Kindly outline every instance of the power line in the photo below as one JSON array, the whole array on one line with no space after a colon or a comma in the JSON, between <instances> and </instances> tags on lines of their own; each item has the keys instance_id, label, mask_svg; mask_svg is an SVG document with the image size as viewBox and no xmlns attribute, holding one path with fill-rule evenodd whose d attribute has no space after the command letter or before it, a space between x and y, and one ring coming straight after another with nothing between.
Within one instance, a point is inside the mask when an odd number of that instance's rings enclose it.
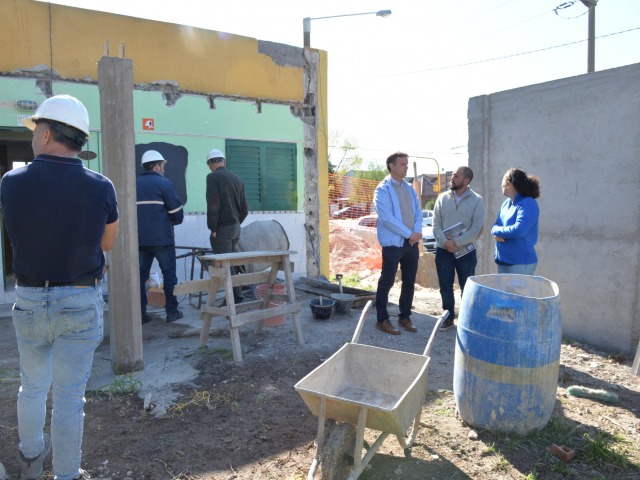
<instances>
[{"instance_id":1,"label":"power line","mask_svg":"<svg viewBox=\"0 0 640 480\"><path fill-rule=\"evenodd\" d=\"M588 39L584 39L557 45L508 55L464 63L416 71L377 76L372 78L381 78L396 77L444 70L485 63L521 56L573 45L588 41ZM640 27L635 27L633 28L595 37L596 39L600 39L630 32L637 30L640 30Z\"/></svg>"}]
</instances>

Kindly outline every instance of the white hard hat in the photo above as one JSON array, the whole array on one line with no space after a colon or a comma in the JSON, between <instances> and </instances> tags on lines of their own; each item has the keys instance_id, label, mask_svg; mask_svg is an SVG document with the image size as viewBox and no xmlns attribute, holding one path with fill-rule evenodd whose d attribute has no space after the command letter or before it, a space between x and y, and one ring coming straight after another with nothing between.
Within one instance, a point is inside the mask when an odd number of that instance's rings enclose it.
<instances>
[{"instance_id":1,"label":"white hard hat","mask_svg":"<svg viewBox=\"0 0 640 480\"><path fill-rule=\"evenodd\" d=\"M225 158L224 154L219 150L217 149L213 149L208 153L207 158L207 162L212 159L219 158L225 159Z\"/></svg>"},{"instance_id":2,"label":"white hard hat","mask_svg":"<svg viewBox=\"0 0 640 480\"><path fill-rule=\"evenodd\" d=\"M56 121L74 128L84 133L88 139L89 135L89 119L87 110L84 106L77 98L67 95L57 95L47 99L39 106L34 115L22 120L22 124L31 130L35 129L37 119L44 119Z\"/></svg>"},{"instance_id":3,"label":"white hard hat","mask_svg":"<svg viewBox=\"0 0 640 480\"><path fill-rule=\"evenodd\" d=\"M166 162L166 161L162 155L157 151L153 150L150 150L145 152L142 156L141 163L142 166L143 164L151 162L162 161Z\"/></svg>"}]
</instances>

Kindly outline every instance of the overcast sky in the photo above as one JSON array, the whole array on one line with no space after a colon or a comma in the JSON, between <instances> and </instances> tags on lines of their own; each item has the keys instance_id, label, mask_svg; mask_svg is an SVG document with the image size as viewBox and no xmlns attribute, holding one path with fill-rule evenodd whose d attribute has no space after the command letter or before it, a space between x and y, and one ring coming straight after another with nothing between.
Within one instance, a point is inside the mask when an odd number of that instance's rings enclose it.
<instances>
[{"instance_id":1,"label":"overcast sky","mask_svg":"<svg viewBox=\"0 0 640 480\"><path fill-rule=\"evenodd\" d=\"M391 10L393 14L387 18L365 15L311 21L311 46L328 51L329 65L328 93L329 129L340 131L359 146L358 152L365 160L379 163L396 150L408 151L412 155L436 158L441 168L451 169L467 162L467 104L470 97L582 74L587 72L588 11L581 1L541 0L272 0L182 0L170 3L152 0L51 0L56 3L232 33L301 47L303 42L302 21L304 17L318 17ZM640 62L640 0L599 0L596 10L596 71ZM421 160L418 164L419 173L436 173L435 161Z\"/></svg>"}]
</instances>

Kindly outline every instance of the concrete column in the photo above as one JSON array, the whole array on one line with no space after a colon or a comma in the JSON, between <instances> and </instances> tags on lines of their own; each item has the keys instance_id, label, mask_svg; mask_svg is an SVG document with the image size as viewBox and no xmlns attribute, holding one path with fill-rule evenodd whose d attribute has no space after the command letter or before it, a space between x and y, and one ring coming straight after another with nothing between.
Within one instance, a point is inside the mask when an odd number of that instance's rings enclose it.
<instances>
[{"instance_id":1,"label":"concrete column","mask_svg":"<svg viewBox=\"0 0 640 480\"><path fill-rule=\"evenodd\" d=\"M304 48L303 54L306 61L304 84L306 86L304 107L300 110L299 115L304 123L304 167L305 183L303 208L305 212L306 250L307 254L306 263L307 275L311 277L321 275L329 276L329 253L328 158L327 84L327 52Z\"/></svg>"},{"instance_id":2,"label":"concrete column","mask_svg":"<svg viewBox=\"0 0 640 480\"><path fill-rule=\"evenodd\" d=\"M112 57L102 57L98 63L98 82L100 98L101 129L102 135L102 161L104 174L112 180L117 193L120 219L118 238L109 256L109 305L108 318L110 325L110 340L112 368L116 373L126 373L143 369L142 333L141 322L137 223L134 126L133 117L133 65L131 59Z\"/></svg>"}]
</instances>

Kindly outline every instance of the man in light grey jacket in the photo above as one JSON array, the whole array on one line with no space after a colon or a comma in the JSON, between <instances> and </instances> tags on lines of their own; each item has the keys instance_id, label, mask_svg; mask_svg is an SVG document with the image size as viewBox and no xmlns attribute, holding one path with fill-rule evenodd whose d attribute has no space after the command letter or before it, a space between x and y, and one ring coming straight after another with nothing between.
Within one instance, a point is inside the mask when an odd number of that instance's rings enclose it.
<instances>
[{"instance_id":1,"label":"man in light grey jacket","mask_svg":"<svg viewBox=\"0 0 640 480\"><path fill-rule=\"evenodd\" d=\"M408 169L408 154L397 152L388 157L386 163L389 174L377 187L374 194L374 206L378 215L377 226L378 241L382 247L382 269L376 294L377 323L375 328L392 335L399 335L400 331L391 324L387 309L389 292L394 283L396 273L399 265L402 273L402 284L399 302L399 326L410 332L417 332L410 319L419 257L419 244L422 240L422 213L416 192L404 179Z\"/></svg>"},{"instance_id":2,"label":"man in light grey jacket","mask_svg":"<svg viewBox=\"0 0 640 480\"><path fill-rule=\"evenodd\" d=\"M456 272L460 289L463 290L468 277L475 275L475 268L477 264L477 257L474 243L481 233L484 224L485 214L483 198L468 187L473 177L473 172L469 167L461 166L456 171L451 178L449 191L440 194L436 201L434 210L433 233L437 243L436 256L436 264L443 310L447 310L451 313L439 330L446 331L454 326L454 318L455 300L453 286Z\"/></svg>"}]
</instances>

